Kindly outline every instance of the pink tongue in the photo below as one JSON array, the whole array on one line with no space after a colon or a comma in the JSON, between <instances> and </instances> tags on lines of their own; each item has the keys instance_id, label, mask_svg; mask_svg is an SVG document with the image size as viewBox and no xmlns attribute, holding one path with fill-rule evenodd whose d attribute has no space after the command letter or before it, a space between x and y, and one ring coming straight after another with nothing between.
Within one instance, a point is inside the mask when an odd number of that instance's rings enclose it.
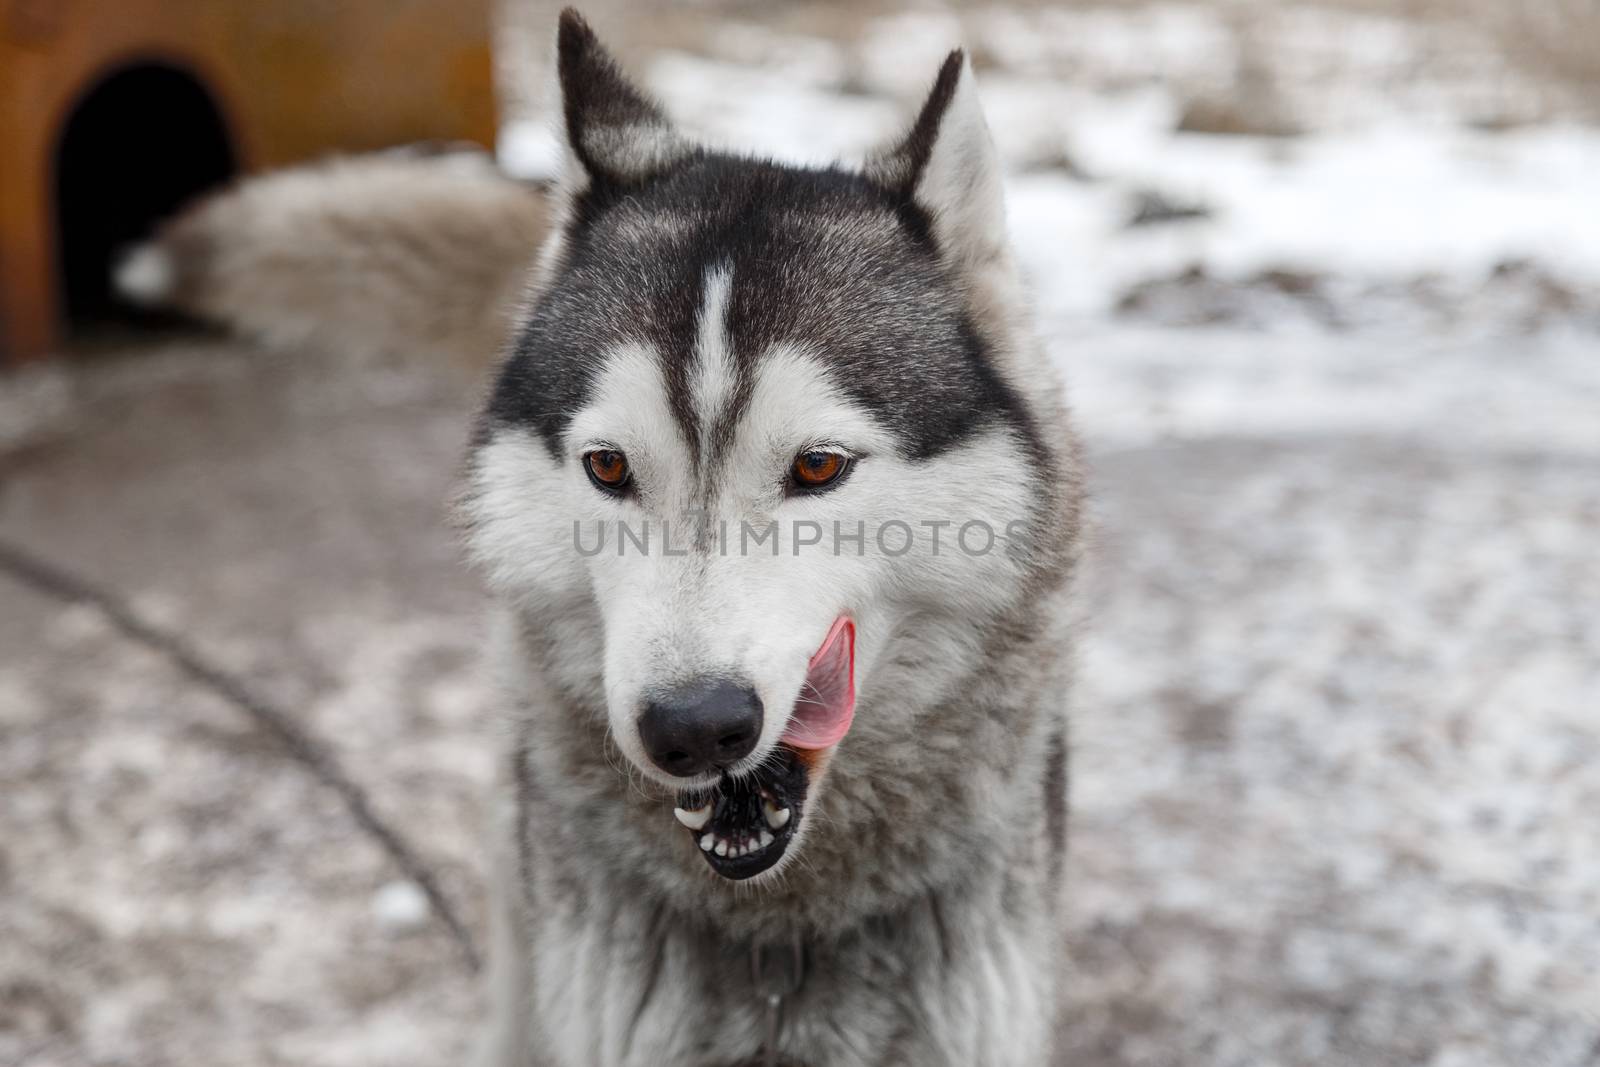
<instances>
[{"instance_id":1,"label":"pink tongue","mask_svg":"<svg viewBox=\"0 0 1600 1067\"><path fill-rule=\"evenodd\" d=\"M837 744L847 733L853 720L855 697L853 675L855 628L851 618L842 615L835 621L822 645L810 660L806 679L782 742L793 747L803 749L825 749Z\"/></svg>"}]
</instances>

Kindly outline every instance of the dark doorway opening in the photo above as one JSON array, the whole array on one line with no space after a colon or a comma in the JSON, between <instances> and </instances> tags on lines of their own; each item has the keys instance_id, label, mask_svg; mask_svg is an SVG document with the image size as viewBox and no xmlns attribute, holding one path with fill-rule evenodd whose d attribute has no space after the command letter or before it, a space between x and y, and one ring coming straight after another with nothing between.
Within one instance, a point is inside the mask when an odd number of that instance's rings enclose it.
<instances>
[{"instance_id":1,"label":"dark doorway opening","mask_svg":"<svg viewBox=\"0 0 1600 1067\"><path fill-rule=\"evenodd\" d=\"M131 244L149 235L155 224L196 195L225 181L235 173L236 160L223 118L199 80L177 67L152 63L126 67L105 77L82 98L63 129L55 161L56 213L63 301L70 329L135 317L133 311L117 301L110 284L115 257Z\"/></svg>"}]
</instances>

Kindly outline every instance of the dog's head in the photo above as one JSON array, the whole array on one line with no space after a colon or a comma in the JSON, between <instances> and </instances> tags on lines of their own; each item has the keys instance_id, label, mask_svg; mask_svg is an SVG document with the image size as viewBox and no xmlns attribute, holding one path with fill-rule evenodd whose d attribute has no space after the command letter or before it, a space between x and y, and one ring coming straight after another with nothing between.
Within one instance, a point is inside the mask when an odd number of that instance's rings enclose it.
<instances>
[{"instance_id":1,"label":"dog's head","mask_svg":"<svg viewBox=\"0 0 1600 1067\"><path fill-rule=\"evenodd\" d=\"M797 168L710 151L691 142L623 75L576 13L561 17L558 55L568 153L564 219L543 257L521 326L486 410L475 452L469 510L472 550L494 588L548 634L547 674L578 703L604 709L614 743L638 771L672 790L687 839L718 874L737 880L770 871L795 851L830 762L917 731L916 712L981 663L983 627L1021 597L1031 569L1029 524L1055 459L1007 362L1016 284L1004 237L997 159L961 52L948 57L910 131L859 170Z\"/></svg>"}]
</instances>

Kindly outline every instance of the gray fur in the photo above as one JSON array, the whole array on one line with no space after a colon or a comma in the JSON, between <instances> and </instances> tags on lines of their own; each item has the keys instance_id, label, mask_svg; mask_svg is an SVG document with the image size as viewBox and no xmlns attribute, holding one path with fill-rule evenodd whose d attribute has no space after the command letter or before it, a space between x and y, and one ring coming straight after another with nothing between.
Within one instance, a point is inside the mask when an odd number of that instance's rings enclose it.
<instances>
[{"instance_id":1,"label":"gray fur","mask_svg":"<svg viewBox=\"0 0 1600 1067\"><path fill-rule=\"evenodd\" d=\"M503 601L493 651L510 695L512 727L496 818L499 843L493 1024L482 1051L482 1067L565 1067L638 1064L719 1067L756 1062L764 1020L749 977L752 948L798 937L805 948L806 981L785 1006L781 1062L824 1067L1047 1063L1065 958L1060 933L1065 787L1066 588L1076 554L1079 486L1076 457L1052 375L1024 330L1003 237L935 201L920 168L941 151L980 159L987 140L940 149L942 111L971 85L965 62L952 56L912 134L865 174L806 170L686 149L659 123L606 122L608 136L633 125L673 153L608 144L611 160L650 160L646 173L593 163L583 107L611 117L644 99L631 88L608 106L585 72L625 85L579 18L563 16L562 57L569 135L583 171L568 181L569 209L482 424L467 508L475 554ZM775 346L802 344L827 367L830 380L885 427L906 463L956 462L974 442L991 441L1025 482L1031 551L987 598L930 582L899 613L859 700L855 727L832 756L795 861L759 885L726 881L712 873L667 818L673 791L630 768L608 722L598 649L608 642L607 624L584 580L553 573L519 576L509 479L546 477L507 462L536 440L556 471L576 461L564 448L568 420L594 393L608 349L638 343L657 354L670 408L712 500L720 475L698 412L692 386L705 340L703 278L731 275L724 331L736 376L722 418L737 424L753 377Z\"/></svg>"}]
</instances>

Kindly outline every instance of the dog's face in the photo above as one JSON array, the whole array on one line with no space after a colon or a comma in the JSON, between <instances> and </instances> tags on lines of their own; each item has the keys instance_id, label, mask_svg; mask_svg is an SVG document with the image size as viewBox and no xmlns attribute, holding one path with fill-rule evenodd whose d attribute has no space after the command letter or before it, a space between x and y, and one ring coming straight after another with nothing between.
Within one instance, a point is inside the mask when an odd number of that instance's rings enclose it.
<instances>
[{"instance_id":1,"label":"dog's face","mask_svg":"<svg viewBox=\"0 0 1600 1067\"><path fill-rule=\"evenodd\" d=\"M878 735L916 731L914 716L897 717L897 695L873 690L899 638L918 627L957 635L1006 610L1023 585L1034 484L1051 461L1023 406L992 360L993 335L972 311L980 274L1005 261L994 155L961 56L950 57L910 135L859 172L795 169L693 148L617 71L584 24L564 15L558 51L571 159L568 218L547 252L541 280L486 412L474 463L469 512L473 550L496 589L550 631L555 683L605 712L613 742L637 771L671 789L689 842L719 875L740 880L772 870L797 852L833 754L851 743L858 690ZM979 650L956 638L920 671L929 689Z\"/></svg>"}]
</instances>

